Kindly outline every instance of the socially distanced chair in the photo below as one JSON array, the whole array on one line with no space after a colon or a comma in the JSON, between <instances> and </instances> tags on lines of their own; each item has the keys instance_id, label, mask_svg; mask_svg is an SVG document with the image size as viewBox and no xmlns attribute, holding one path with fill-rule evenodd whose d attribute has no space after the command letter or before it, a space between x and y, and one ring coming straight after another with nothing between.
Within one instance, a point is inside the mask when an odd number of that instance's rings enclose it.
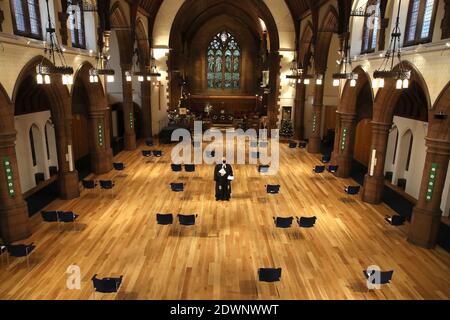
<instances>
[{"instance_id":1,"label":"socially distanced chair","mask_svg":"<svg viewBox=\"0 0 450 320\"><path fill-rule=\"evenodd\" d=\"M259 269L258 270L258 280L261 282L266 282L270 283L279 282L281 279L282 268L261 268ZM278 288L275 287L279 296ZM258 289L257 291L257 296L258 294Z\"/></svg>"},{"instance_id":2,"label":"socially distanced chair","mask_svg":"<svg viewBox=\"0 0 450 320\"><path fill-rule=\"evenodd\" d=\"M110 180L101 180L99 181L100 187L101 189L106 190L110 190L111 192L111 197L112 195L113 189L115 186L115 185L114 181Z\"/></svg>"},{"instance_id":3,"label":"socially distanced chair","mask_svg":"<svg viewBox=\"0 0 450 320\"><path fill-rule=\"evenodd\" d=\"M316 217L302 217L298 218L297 216L297 222L299 226L299 227L304 228L310 228L314 227L315 224L317 219Z\"/></svg>"},{"instance_id":4,"label":"socially distanced chair","mask_svg":"<svg viewBox=\"0 0 450 320\"><path fill-rule=\"evenodd\" d=\"M289 228L292 226L293 218L294 217L274 217L275 226L278 228Z\"/></svg>"},{"instance_id":5,"label":"socially distanced chair","mask_svg":"<svg viewBox=\"0 0 450 320\"><path fill-rule=\"evenodd\" d=\"M336 173L338 170L338 166L336 165L329 165L328 167L328 171L331 173Z\"/></svg>"},{"instance_id":6,"label":"socially distanced chair","mask_svg":"<svg viewBox=\"0 0 450 320\"><path fill-rule=\"evenodd\" d=\"M194 164L185 164L184 167L185 171L188 172L195 172L196 168Z\"/></svg>"},{"instance_id":7,"label":"socially distanced chair","mask_svg":"<svg viewBox=\"0 0 450 320\"><path fill-rule=\"evenodd\" d=\"M181 172L182 170L182 165L180 164L171 164L171 168L173 172Z\"/></svg>"},{"instance_id":8,"label":"socially distanced chair","mask_svg":"<svg viewBox=\"0 0 450 320\"><path fill-rule=\"evenodd\" d=\"M295 142L289 142L289 148L293 149L298 147L296 146L299 145Z\"/></svg>"},{"instance_id":9,"label":"socially distanced chair","mask_svg":"<svg viewBox=\"0 0 450 320\"><path fill-rule=\"evenodd\" d=\"M94 300L95 298L95 292L102 293L117 293L122 283L123 277L124 276L121 276L117 278L105 278L101 279L97 278L97 274L95 274L91 279L93 283L94 291Z\"/></svg>"},{"instance_id":10,"label":"socially distanced chair","mask_svg":"<svg viewBox=\"0 0 450 320\"><path fill-rule=\"evenodd\" d=\"M95 180L82 180L82 184L84 189L94 190L96 188L97 184Z\"/></svg>"},{"instance_id":11,"label":"socially distanced chair","mask_svg":"<svg viewBox=\"0 0 450 320\"><path fill-rule=\"evenodd\" d=\"M22 244L12 245L6 245L7 250L10 256L13 257L26 257L27 266L29 269L29 257L36 247L32 242L31 244L27 245ZM9 264L9 259L8 262Z\"/></svg>"},{"instance_id":12,"label":"socially distanced chair","mask_svg":"<svg viewBox=\"0 0 450 320\"><path fill-rule=\"evenodd\" d=\"M323 163L329 163L331 159L330 155L323 155L321 161Z\"/></svg>"},{"instance_id":13,"label":"socially distanced chair","mask_svg":"<svg viewBox=\"0 0 450 320\"><path fill-rule=\"evenodd\" d=\"M150 150L143 150L142 153L143 157L146 157L147 158L152 156L152 151Z\"/></svg>"},{"instance_id":14,"label":"socially distanced chair","mask_svg":"<svg viewBox=\"0 0 450 320\"><path fill-rule=\"evenodd\" d=\"M272 194L278 194L280 191L280 185L267 185L266 188L267 193Z\"/></svg>"},{"instance_id":15,"label":"socially distanced chair","mask_svg":"<svg viewBox=\"0 0 450 320\"><path fill-rule=\"evenodd\" d=\"M307 144L306 142L300 142L298 146L299 148L304 149L306 148Z\"/></svg>"},{"instance_id":16,"label":"socially distanced chair","mask_svg":"<svg viewBox=\"0 0 450 320\"><path fill-rule=\"evenodd\" d=\"M196 220L198 216L199 215L194 214L190 215L179 214L177 215L179 222L179 223L181 226L194 227L195 229L195 234L196 236L196 230L195 225L196 227ZM181 234L181 229L180 232Z\"/></svg>"},{"instance_id":17,"label":"socially distanced chair","mask_svg":"<svg viewBox=\"0 0 450 320\"><path fill-rule=\"evenodd\" d=\"M258 172L263 173L268 173L270 168L270 166L268 165L259 165L258 168Z\"/></svg>"},{"instance_id":18,"label":"socially distanced chair","mask_svg":"<svg viewBox=\"0 0 450 320\"><path fill-rule=\"evenodd\" d=\"M358 194L360 191L361 187L359 186L349 186L344 188L345 193L349 196L354 195L358 195ZM349 199L350 198L346 199L349 200Z\"/></svg>"},{"instance_id":19,"label":"socially distanced chair","mask_svg":"<svg viewBox=\"0 0 450 320\"><path fill-rule=\"evenodd\" d=\"M162 225L172 225L173 223L173 214L164 214L158 213L156 217L157 221L157 224Z\"/></svg>"},{"instance_id":20,"label":"socially distanced chair","mask_svg":"<svg viewBox=\"0 0 450 320\"><path fill-rule=\"evenodd\" d=\"M313 168L313 172L318 173L323 173L325 170L325 166L316 166Z\"/></svg>"},{"instance_id":21,"label":"socially distanced chair","mask_svg":"<svg viewBox=\"0 0 450 320\"><path fill-rule=\"evenodd\" d=\"M175 192L183 192L184 190L184 184L182 183L171 183L170 186L171 186L171 190Z\"/></svg>"},{"instance_id":22,"label":"socially distanced chair","mask_svg":"<svg viewBox=\"0 0 450 320\"><path fill-rule=\"evenodd\" d=\"M154 142L152 138L148 138L147 140L146 138L146 144L148 147L152 147L154 146Z\"/></svg>"},{"instance_id":23,"label":"socially distanced chair","mask_svg":"<svg viewBox=\"0 0 450 320\"><path fill-rule=\"evenodd\" d=\"M44 222L59 222L59 212L57 211L42 211L41 214L42 218Z\"/></svg>"},{"instance_id":24,"label":"socially distanced chair","mask_svg":"<svg viewBox=\"0 0 450 320\"><path fill-rule=\"evenodd\" d=\"M153 150L153 155L156 157L162 157L163 154L161 150L155 150L154 152Z\"/></svg>"},{"instance_id":25,"label":"socially distanced chair","mask_svg":"<svg viewBox=\"0 0 450 320\"><path fill-rule=\"evenodd\" d=\"M406 220L406 218L402 216L398 215L393 215L392 217L386 216L385 219L388 223L394 226L399 226L404 224Z\"/></svg>"},{"instance_id":26,"label":"socially distanced chair","mask_svg":"<svg viewBox=\"0 0 450 320\"><path fill-rule=\"evenodd\" d=\"M125 166L124 163L113 163L113 166L114 170L118 171L122 171L125 170Z\"/></svg>"},{"instance_id":27,"label":"socially distanced chair","mask_svg":"<svg viewBox=\"0 0 450 320\"><path fill-rule=\"evenodd\" d=\"M59 221L63 223L72 223L73 225L74 231L75 229L75 223L79 216L71 211L67 211L69 212L59 212Z\"/></svg>"},{"instance_id":28,"label":"socially distanced chair","mask_svg":"<svg viewBox=\"0 0 450 320\"><path fill-rule=\"evenodd\" d=\"M371 272L367 271L369 270L364 270L363 273L366 279L370 279L368 278L371 277L371 284L375 285L379 285L388 284L391 282L393 275L394 270L390 271L385 271L387 272L380 271L378 275L375 274L376 270L371 270Z\"/></svg>"}]
</instances>

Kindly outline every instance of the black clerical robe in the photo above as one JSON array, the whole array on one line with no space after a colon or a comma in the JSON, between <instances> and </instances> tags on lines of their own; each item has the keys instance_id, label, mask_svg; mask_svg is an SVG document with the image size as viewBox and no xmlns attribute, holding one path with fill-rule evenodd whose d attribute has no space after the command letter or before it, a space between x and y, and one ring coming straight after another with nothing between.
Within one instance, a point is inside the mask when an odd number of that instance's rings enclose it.
<instances>
[{"instance_id":1,"label":"black clerical robe","mask_svg":"<svg viewBox=\"0 0 450 320\"><path fill-rule=\"evenodd\" d=\"M233 176L233 171L231 165L227 164L219 164L215 166L214 179L216 182L216 200L229 200L231 196L231 184L229 179L228 181L228 177ZM220 172L223 168L225 170L225 174L222 176Z\"/></svg>"}]
</instances>

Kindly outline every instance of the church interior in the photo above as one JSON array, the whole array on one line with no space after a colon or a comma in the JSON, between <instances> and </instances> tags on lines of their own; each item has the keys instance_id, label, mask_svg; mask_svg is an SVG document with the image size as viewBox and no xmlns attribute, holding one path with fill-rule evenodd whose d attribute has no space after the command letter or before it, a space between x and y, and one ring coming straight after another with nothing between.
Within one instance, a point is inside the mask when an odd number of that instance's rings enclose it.
<instances>
[{"instance_id":1,"label":"church interior","mask_svg":"<svg viewBox=\"0 0 450 320\"><path fill-rule=\"evenodd\" d=\"M450 300L450 0L0 0L0 300ZM194 145L212 161L175 163L173 155L179 141L172 137L181 130L189 133ZM268 133L267 139L227 145L221 137L212 143L204 137L238 132ZM259 155L269 150L278 157L278 168L271 175ZM231 151L243 151L244 161L238 162ZM224 187L230 188L220 200L216 192ZM221 163L225 154L231 165Z\"/></svg>"}]
</instances>

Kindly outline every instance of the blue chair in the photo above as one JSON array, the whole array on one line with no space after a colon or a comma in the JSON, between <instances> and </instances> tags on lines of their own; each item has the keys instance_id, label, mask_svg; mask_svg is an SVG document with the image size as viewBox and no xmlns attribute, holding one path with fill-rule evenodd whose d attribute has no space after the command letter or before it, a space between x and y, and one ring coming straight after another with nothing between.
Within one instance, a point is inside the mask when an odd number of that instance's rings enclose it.
<instances>
[{"instance_id":1,"label":"blue chair","mask_svg":"<svg viewBox=\"0 0 450 320\"><path fill-rule=\"evenodd\" d=\"M29 255L33 252L36 247L33 242L32 244L26 245L22 244L12 245L6 245L7 250L10 256L13 257L26 257L27 265L28 269L29 267ZM8 260L8 265L9 263L9 258Z\"/></svg>"},{"instance_id":2,"label":"blue chair","mask_svg":"<svg viewBox=\"0 0 450 320\"><path fill-rule=\"evenodd\" d=\"M158 213L156 218L157 220L157 224L162 225L172 225L173 223L173 214L164 214Z\"/></svg>"},{"instance_id":3,"label":"blue chair","mask_svg":"<svg viewBox=\"0 0 450 320\"><path fill-rule=\"evenodd\" d=\"M146 139L146 142L145 142L148 147L153 147L154 145L153 139L151 138Z\"/></svg>"},{"instance_id":4,"label":"blue chair","mask_svg":"<svg viewBox=\"0 0 450 320\"><path fill-rule=\"evenodd\" d=\"M325 164L330 162L331 158L331 156L329 155L323 155L321 161L321 162Z\"/></svg>"},{"instance_id":5,"label":"blue chair","mask_svg":"<svg viewBox=\"0 0 450 320\"><path fill-rule=\"evenodd\" d=\"M270 168L270 166L268 165L259 165L258 168L258 172L263 173L268 173Z\"/></svg>"},{"instance_id":6,"label":"blue chair","mask_svg":"<svg viewBox=\"0 0 450 320\"><path fill-rule=\"evenodd\" d=\"M59 222L59 212L57 211L42 211L41 214L42 217L44 222Z\"/></svg>"},{"instance_id":7,"label":"blue chair","mask_svg":"<svg viewBox=\"0 0 450 320\"><path fill-rule=\"evenodd\" d=\"M75 231L75 223L79 217L80 216L70 211L68 212L60 212L59 215L59 221L63 223L71 223L73 224L73 228Z\"/></svg>"},{"instance_id":8,"label":"blue chair","mask_svg":"<svg viewBox=\"0 0 450 320\"><path fill-rule=\"evenodd\" d=\"M289 142L289 148L293 149L296 148L297 148L297 143L295 142Z\"/></svg>"},{"instance_id":9,"label":"blue chair","mask_svg":"<svg viewBox=\"0 0 450 320\"><path fill-rule=\"evenodd\" d=\"M171 164L171 168L173 172L181 172L182 170L182 165L180 164Z\"/></svg>"},{"instance_id":10,"label":"blue chair","mask_svg":"<svg viewBox=\"0 0 450 320\"><path fill-rule=\"evenodd\" d=\"M328 166L328 171L331 173L336 173L338 170L338 166L336 165L332 165Z\"/></svg>"},{"instance_id":11,"label":"blue chair","mask_svg":"<svg viewBox=\"0 0 450 320\"><path fill-rule=\"evenodd\" d=\"M267 185L266 188L267 193L270 194L278 194L280 190L280 185Z\"/></svg>"},{"instance_id":12,"label":"blue chair","mask_svg":"<svg viewBox=\"0 0 450 320\"><path fill-rule=\"evenodd\" d=\"M298 218L297 216L297 222L299 226L299 227L304 228L310 228L314 227L315 224L317 219L316 217L302 217Z\"/></svg>"},{"instance_id":13,"label":"blue chair","mask_svg":"<svg viewBox=\"0 0 450 320\"><path fill-rule=\"evenodd\" d=\"M99 182L101 190L111 190L111 197L113 194L113 189L115 186L115 185L114 181L110 180L100 180Z\"/></svg>"},{"instance_id":14,"label":"blue chair","mask_svg":"<svg viewBox=\"0 0 450 320\"><path fill-rule=\"evenodd\" d=\"M94 190L97 186L97 182L96 184L95 180L82 180L82 185L84 189Z\"/></svg>"},{"instance_id":15,"label":"blue chair","mask_svg":"<svg viewBox=\"0 0 450 320\"><path fill-rule=\"evenodd\" d=\"M361 187L359 186L347 186L349 187L345 187L344 190L348 197L347 200L349 200L349 196L352 195L358 195L358 194L360 191Z\"/></svg>"},{"instance_id":16,"label":"blue chair","mask_svg":"<svg viewBox=\"0 0 450 320\"><path fill-rule=\"evenodd\" d=\"M186 172L195 172L196 170L196 166L193 164L185 164L184 167Z\"/></svg>"},{"instance_id":17,"label":"blue chair","mask_svg":"<svg viewBox=\"0 0 450 320\"><path fill-rule=\"evenodd\" d=\"M274 217L275 226L278 228L289 228L292 226L293 218L294 217Z\"/></svg>"},{"instance_id":18,"label":"blue chair","mask_svg":"<svg viewBox=\"0 0 450 320\"><path fill-rule=\"evenodd\" d=\"M175 192L183 192L184 190L184 184L182 183L171 183L170 186L171 186L171 190Z\"/></svg>"},{"instance_id":19,"label":"blue chair","mask_svg":"<svg viewBox=\"0 0 450 320\"><path fill-rule=\"evenodd\" d=\"M121 285L123 280L123 275L118 278L105 278L101 279L97 278L97 274L95 274L91 279L93 283L94 291L94 300L95 298L95 292L104 293L117 293Z\"/></svg>"},{"instance_id":20,"label":"blue chair","mask_svg":"<svg viewBox=\"0 0 450 320\"><path fill-rule=\"evenodd\" d=\"M163 154L162 151L158 150L154 150L156 151L153 151L153 155L156 157L162 157Z\"/></svg>"},{"instance_id":21,"label":"blue chair","mask_svg":"<svg viewBox=\"0 0 450 320\"><path fill-rule=\"evenodd\" d=\"M179 214L177 215L179 222L179 223L181 226L194 227L194 234L195 236L197 232L196 227L196 220L198 216L199 215L192 214L194 215L189 215ZM180 229L179 236L181 232L181 230Z\"/></svg>"},{"instance_id":22,"label":"blue chair","mask_svg":"<svg viewBox=\"0 0 450 320\"><path fill-rule=\"evenodd\" d=\"M373 276L374 275L376 271L374 270L373 269L371 273L368 272L368 270L364 270L363 273L366 279L369 279L370 276L372 276L372 280L371 284L378 285L389 284L392 280L394 270L385 272L381 271L379 277Z\"/></svg>"},{"instance_id":23,"label":"blue chair","mask_svg":"<svg viewBox=\"0 0 450 320\"><path fill-rule=\"evenodd\" d=\"M113 163L113 166L114 170L118 171L122 171L125 170L125 166L124 163Z\"/></svg>"},{"instance_id":24,"label":"blue chair","mask_svg":"<svg viewBox=\"0 0 450 320\"><path fill-rule=\"evenodd\" d=\"M259 159L260 157L260 152L252 152L251 155L252 158L255 159Z\"/></svg>"},{"instance_id":25,"label":"blue chair","mask_svg":"<svg viewBox=\"0 0 450 320\"><path fill-rule=\"evenodd\" d=\"M298 146L299 148L304 149L307 147L307 143L305 142L300 142Z\"/></svg>"},{"instance_id":26,"label":"blue chair","mask_svg":"<svg viewBox=\"0 0 450 320\"><path fill-rule=\"evenodd\" d=\"M392 217L386 216L385 219L388 223L394 226L399 226L404 224L406 220L407 219L403 216L397 215L393 215Z\"/></svg>"},{"instance_id":27,"label":"blue chair","mask_svg":"<svg viewBox=\"0 0 450 320\"><path fill-rule=\"evenodd\" d=\"M143 157L146 157L147 158L152 156L152 151L148 150L143 150L142 153Z\"/></svg>"},{"instance_id":28,"label":"blue chair","mask_svg":"<svg viewBox=\"0 0 450 320\"><path fill-rule=\"evenodd\" d=\"M281 280L281 275L282 269L280 268L260 268L258 271L258 275L259 281L264 282L277 282Z\"/></svg>"},{"instance_id":29,"label":"blue chair","mask_svg":"<svg viewBox=\"0 0 450 320\"><path fill-rule=\"evenodd\" d=\"M318 173L316 174L323 173L325 170L325 166L316 166L313 168L313 172Z\"/></svg>"}]
</instances>

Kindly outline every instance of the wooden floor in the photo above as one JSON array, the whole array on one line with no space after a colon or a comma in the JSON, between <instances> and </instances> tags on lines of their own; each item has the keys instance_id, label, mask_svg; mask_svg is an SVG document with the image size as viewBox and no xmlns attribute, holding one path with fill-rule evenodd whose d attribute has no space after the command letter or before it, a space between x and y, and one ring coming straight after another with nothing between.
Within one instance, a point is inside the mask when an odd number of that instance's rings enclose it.
<instances>
[{"instance_id":1,"label":"wooden floor","mask_svg":"<svg viewBox=\"0 0 450 320\"><path fill-rule=\"evenodd\" d=\"M113 172L100 178L113 177L117 184L113 197L108 193L83 191L81 198L71 201L56 200L47 209L72 210L80 215L79 233L67 225L61 233L56 225L40 222L40 216L33 217L33 236L25 242L34 242L37 248L30 261L30 270L23 259L10 258L10 265L2 264L0 268L0 299L93 299L91 277L98 273L100 277L124 275L123 285L118 295L94 296L103 299L450 299L450 255L442 249L426 250L409 244L406 240L407 225L399 228L388 225L383 218L393 212L385 205L369 205L356 198L346 204L343 186L356 183L351 180L339 179L328 173L318 175L312 174L312 166L319 163L319 158L299 149L291 149L281 144L281 168L277 177L261 176L254 165L235 165L232 201L228 203L214 201L213 167L201 165L195 173L174 173L170 171L170 148L164 146L165 156L147 163L141 156L140 150L122 153L114 160L126 162L127 168L124 173ZM393 282L380 290L368 291L362 270L371 265L377 265L386 270L394 269ZM197 230L183 229L177 225L157 226L154 217L159 212L199 214ZM274 229L274 215L287 216L318 216L315 229ZM257 282L258 267L283 267L282 280L277 285ZM66 270L73 263L81 268L81 290L69 290L66 286L67 276ZM266 195L264 186L269 183L281 184L281 195ZM177 181L186 183L186 191L182 193L171 193L168 184Z\"/></svg>"}]
</instances>

